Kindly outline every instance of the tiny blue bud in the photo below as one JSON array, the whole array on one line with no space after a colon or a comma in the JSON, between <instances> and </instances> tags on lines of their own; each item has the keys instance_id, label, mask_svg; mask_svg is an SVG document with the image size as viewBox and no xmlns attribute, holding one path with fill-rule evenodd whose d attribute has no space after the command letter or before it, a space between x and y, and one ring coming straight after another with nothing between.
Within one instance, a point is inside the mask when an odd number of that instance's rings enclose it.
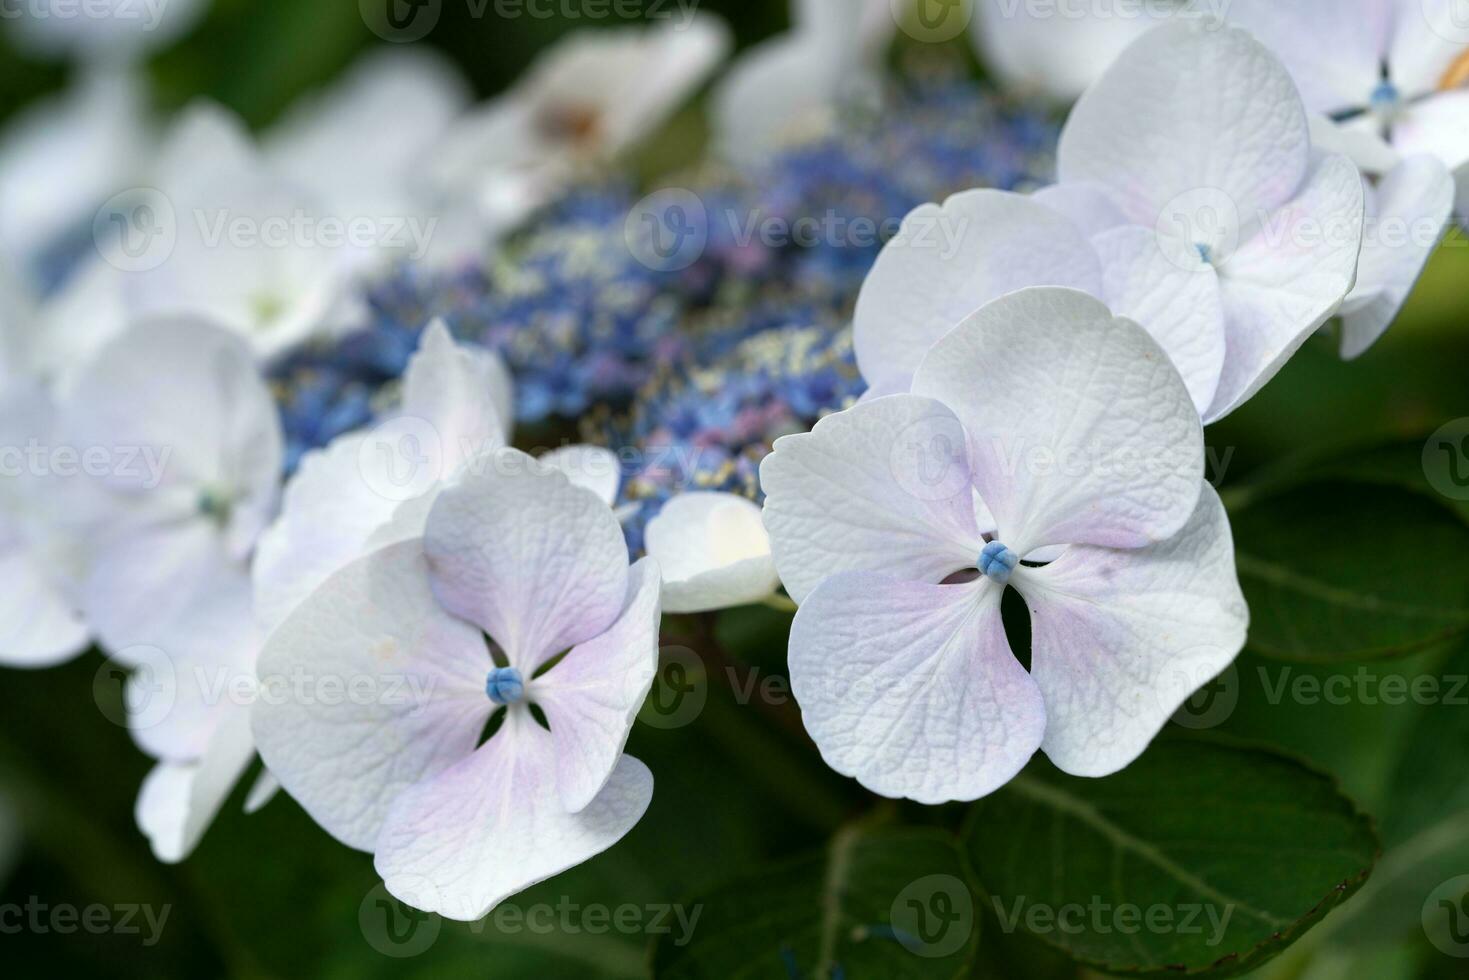
<instances>
[{"instance_id":1,"label":"tiny blue bud","mask_svg":"<svg viewBox=\"0 0 1469 980\"><path fill-rule=\"evenodd\" d=\"M489 672L486 684L486 692L491 701L499 705L513 704L521 700L524 695L524 683L521 673L514 667L501 668L497 667Z\"/></svg>"},{"instance_id":2,"label":"tiny blue bud","mask_svg":"<svg viewBox=\"0 0 1469 980\"><path fill-rule=\"evenodd\" d=\"M1203 262L1209 264L1213 264L1212 250L1211 246L1203 243L1196 243L1194 247Z\"/></svg>"},{"instance_id":3,"label":"tiny blue bud","mask_svg":"<svg viewBox=\"0 0 1469 980\"><path fill-rule=\"evenodd\" d=\"M1000 584L1006 584L1019 561L1020 557L999 541L993 541L986 544L979 557L978 568L980 572Z\"/></svg>"}]
</instances>

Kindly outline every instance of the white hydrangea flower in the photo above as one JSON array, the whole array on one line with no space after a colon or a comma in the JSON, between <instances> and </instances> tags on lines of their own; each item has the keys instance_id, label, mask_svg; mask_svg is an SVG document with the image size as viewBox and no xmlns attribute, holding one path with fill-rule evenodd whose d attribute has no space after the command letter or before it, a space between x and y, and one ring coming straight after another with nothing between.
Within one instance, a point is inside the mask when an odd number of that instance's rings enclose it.
<instances>
[{"instance_id":1,"label":"white hydrangea flower","mask_svg":"<svg viewBox=\"0 0 1469 980\"><path fill-rule=\"evenodd\" d=\"M998 191L975 191L917 209L878 259L860 295L854 319L858 364L877 395L903 389L930 345L970 311L1011 289L1044 284L1085 290L1148 329L1175 362L1205 423L1222 418L1258 391L1339 307L1353 286L1363 234L1364 192L1359 173L1346 157L1313 155L1305 112L1287 73L1269 53L1243 31L1180 22L1158 28L1130 47L1075 107L1062 134L1059 156L1060 183L1027 200Z\"/></svg>"},{"instance_id":2,"label":"white hydrangea flower","mask_svg":"<svg viewBox=\"0 0 1469 980\"><path fill-rule=\"evenodd\" d=\"M515 450L507 448L439 494L430 511L425 538L387 546L335 573L272 635L261 658L260 677L266 687L299 674L330 679L374 695L332 700L310 696L262 697L254 711L254 731L264 759L286 789L328 832L350 846L372 852L388 891L410 905L460 920L477 920L506 897L590 858L615 843L638 821L651 799L652 778L645 766L622 753L634 719L653 682L658 660L659 571L649 558L630 567L620 524L602 499ZM481 733L496 713L504 714L499 728L481 745ZM543 711L546 728L531 714L531 704Z\"/></svg>"},{"instance_id":3,"label":"white hydrangea flower","mask_svg":"<svg viewBox=\"0 0 1469 980\"><path fill-rule=\"evenodd\" d=\"M343 434L323 449L308 453L287 485L280 516L262 537L253 570L257 616L264 629L273 629L333 573L373 549L422 536L428 514L438 494L468 466L478 466L509 442L513 417L513 382L501 359L489 350L456 343L442 320L428 325L403 377L403 395L399 409L371 430ZM608 450L587 446L569 446L546 455L540 462L593 491L610 508L619 488L619 463Z\"/></svg>"},{"instance_id":4,"label":"white hydrangea flower","mask_svg":"<svg viewBox=\"0 0 1469 980\"><path fill-rule=\"evenodd\" d=\"M1138 254L1185 269L1201 280L1220 312L1210 336L1159 337L1192 382L1197 368L1180 354L1186 346L1209 347L1207 359L1222 361L1204 419L1212 422L1234 410L1268 382L1310 334L1336 312L1354 283L1363 234L1364 204L1360 173L1345 156L1313 154L1306 113L1297 90L1279 60L1244 31L1199 22L1177 22L1156 29L1127 49L1097 84L1080 99L1062 132L1057 165L1061 184L1092 185L1126 223L1093 239L1101 250L1135 269ZM1087 209L1087 220L1096 221L1097 209Z\"/></svg>"},{"instance_id":5,"label":"white hydrangea flower","mask_svg":"<svg viewBox=\"0 0 1469 980\"><path fill-rule=\"evenodd\" d=\"M793 31L770 39L744 52L716 90L714 111L720 151L728 158L744 162L757 161L792 137L830 123L830 114L844 98L858 97L877 83L882 57L897 27L887 0L793 0Z\"/></svg>"},{"instance_id":6,"label":"white hydrangea flower","mask_svg":"<svg viewBox=\"0 0 1469 980\"><path fill-rule=\"evenodd\" d=\"M1154 339L1083 292L1043 286L1014 292L982 308L934 346L917 371L912 393L877 398L819 422L811 433L782 438L762 466L766 522L783 582L800 604L790 639L791 684L809 730L830 766L884 795L932 803L981 797L1007 782L1040 748L1067 773L1100 777L1131 763L1192 691L1228 665L1244 644L1247 620L1225 511L1203 477L1202 427L1184 382ZM1031 609L1032 647L1029 672L1012 656L1001 618L1001 596L1007 584L1015 587Z\"/></svg>"},{"instance_id":7,"label":"white hydrangea flower","mask_svg":"<svg viewBox=\"0 0 1469 980\"><path fill-rule=\"evenodd\" d=\"M663 609L674 614L704 612L759 602L774 595L779 585L768 537L762 523L760 507L746 497L726 492L693 491L674 496L648 524L644 535L647 554L658 562L663 574Z\"/></svg>"},{"instance_id":8,"label":"white hydrangea flower","mask_svg":"<svg viewBox=\"0 0 1469 980\"><path fill-rule=\"evenodd\" d=\"M1437 157L1460 180L1461 203L1469 155L1469 64L1469 28L1453 0L1293 0L1288 4L1265 0L1232 0L1226 11L1230 20L1248 28L1280 57L1298 84L1308 109L1339 121L1361 167L1383 173L1405 156L1426 154Z\"/></svg>"},{"instance_id":9,"label":"white hydrangea flower","mask_svg":"<svg viewBox=\"0 0 1469 980\"><path fill-rule=\"evenodd\" d=\"M559 188L589 165L602 163L624 153L659 126L700 87L726 56L731 43L728 27L716 16L695 13L686 20L675 20L648 27L575 32L543 53L511 91L463 117L430 155L427 178L446 202L469 202L489 230L507 230L552 197Z\"/></svg>"},{"instance_id":10,"label":"white hydrangea flower","mask_svg":"<svg viewBox=\"0 0 1469 980\"><path fill-rule=\"evenodd\" d=\"M85 570L78 595L88 623L108 651L134 672L130 680L129 721L134 740L159 762L139 796L137 818L161 860L177 861L189 853L254 755L247 731L254 662L262 638L253 620L249 563L257 538L276 510L283 453L278 413L250 350L239 337L205 322L190 320L144 324L106 345L82 371L61 410L60 437L80 452L101 452L108 465L75 487Z\"/></svg>"}]
</instances>

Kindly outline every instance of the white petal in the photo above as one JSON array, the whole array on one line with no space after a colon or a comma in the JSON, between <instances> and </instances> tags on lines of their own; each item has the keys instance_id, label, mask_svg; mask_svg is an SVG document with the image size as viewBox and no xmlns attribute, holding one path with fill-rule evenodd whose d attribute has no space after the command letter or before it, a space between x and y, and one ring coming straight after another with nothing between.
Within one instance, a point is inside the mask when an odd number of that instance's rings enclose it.
<instances>
[{"instance_id":1,"label":"white petal","mask_svg":"<svg viewBox=\"0 0 1469 980\"><path fill-rule=\"evenodd\" d=\"M1058 8L1036 5L983 2L975 4L976 14L971 26L986 66L996 73L1005 86L1021 93L1036 93L1059 103L1071 102L1092 85L1127 47L1161 19L1159 5L1139 6L1136 16L1077 16L1077 10L1062 16Z\"/></svg>"},{"instance_id":2,"label":"white petal","mask_svg":"<svg viewBox=\"0 0 1469 980\"><path fill-rule=\"evenodd\" d=\"M1102 79L1079 100L1062 133L1057 167L1062 183L1091 180L1105 185L1132 221L1152 229L1181 197L1204 189L1224 195L1242 215L1249 216L1285 203L1305 179L1310 159L1309 130L1305 110L1289 75L1274 56L1244 31L1194 22L1176 22L1154 30L1127 49Z\"/></svg>"},{"instance_id":3,"label":"white petal","mask_svg":"<svg viewBox=\"0 0 1469 980\"><path fill-rule=\"evenodd\" d=\"M146 115L142 84L131 70L95 69L86 71L77 84L57 97L39 101L11 117L0 139L0 226L6 233L4 245L27 271L42 253L89 223L100 204L135 180L135 172L148 150L151 125Z\"/></svg>"},{"instance_id":4,"label":"white petal","mask_svg":"<svg viewBox=\"0 0 1469 980\"><path fill-rule=\"evenodd\" d=\"M1208 408L1216 391L1226 355L1225 320L1218 279L1214 270L1196 254L1178 253L1165 255L1159 236L1152 230L1133 225L1106 231L1092 240L1104 268L1105 298L1113 311L1140 324L1159 342L1184 378L1195 406L1201 414Z\"/></svg>"},{"instance_id":5,"label":"white petal","mask_svg":"<svg viewBox=\"0 0 1469 980\"><path fill-rule=\"evenodd\" d=\"M215 734L202 758L188 763L160 763L146 777L135 806L135 818L140 828L149 839L155 856L165 863L176 863L188 858L255 756L247 708L236 706Z\"/></svg>"},{"instance_id":6,"label":"white petal","mask_svg":"<svg viewBox=\"0 0 1469 980\"><path fill-rule=\"evenodd\" d=\"M1432 95L1408 108L1393 125L1391 139L1393 146L1404 155L1429 154L1436 156L1452 171L1460 171L1469 160L1469 91L1457 90Z\"/></svg>"},{"instance_id":7,"label":"white petal","mask_svg":"<svg viewBox=\"0 0 1469 980\"><path fill-rule=\"evenodd\" d=\"M1455 191L1454 179L1438 160L1422 155L1409 158L1384 177L1376 188L1368 188L1368 233L1361 253L1356 285L1342 306L1342 356L1349 359L1362 355L1386 330L1401 309L1441 237L1453 210Z\"/></svg>"},{"instance_id":8,"label":"white petal","mask_svg":"<svg viewBox=\"0 0 1469 980\"><path fill-rule=\"evenodd\" d=\"M762 522L761 508L747 498L723 492L689 492L673 497L647 526L644 537L647 551L663 568L663 606L669 613L693 613L734 607L760 601L774 593L779 584L768 534Z\"/></svg>"},{"instance_id":9,"label":"white petal","mask_svg":"<svg viewBox=\"0 0 1469 980\"><path fill-rule=\"evenodd\" d=\"M1015 292L984 307L934 347L916 375L914 391L948 405L967 430L970 462L975 488L996 519L1001 540L1020 555L1044 546L1085 542L1116 547L1137 547L1172 536L1193 513L1203 472L1203 440L1200 422L1185 384L1158 343L1132 321L1115 317L1103 303L1073 289L1037 288Z\"/></svg>"},{"instance_id":10,"label":"white petal","mask_svg":"<svg viewBox=\"0 0 1469 980\"><path fill-rule=\"evenodd\" d=\"M397 503L375 491L361 470L366 435L350 434L334 440L328 447L308 453L286 486L281 514L260 539L252 569L257 617L267 631L275 627L333 573L364 553L372 532L392 518Z\"/></svg>"},{"instance_id":11,"label":"white petal","mask_svg":"<svg viewBox=\"0 0 1469 980\"><path fill-rule=\"evenodd\" d=\"M1462 70L1465 47L1469 42L1469 25L1457 0L1415 0L1397 3L1390 49L1384 55L1392 80L1402 93L1410 98L1455 85L1462 84L1462 76L1455 81L1449 77L1456 66ZM1390 0L1375 0L1386 4Z\"/></svg>"},{"instance_id":12,"label":"white petal","mask_svg":"<svg viewBox=\"0 0 1469 980\"><path fill-rule=\"evenodd\" d=\"M1299 196L1266 217L1260 229L1223 262L1220 273L1226 317L1227 349L1221 383L1204 421L1212 422L1230 413L1270 381L1306 339L1337 310L1354 283L1361 244L1365 204L1360 173L1345 157L1324 157Z\"/></svg>"},{"instance_id":13,"label":"white petal","mask_svg":"<svg viewBox=\"0 0 1469 980\"><path fill-rule=\"evenodd\" d=\"M135 668L127 682L128 729L137 745L156 759L180 762L200 757L234 707L249 704L255 695L255 664L263 638L254 621L248 580L240 569L232 577L209 580L177 617L159 625L134 646L118 650L117 661Z\"/></svg>"},{"instance_id":14,"label":"white petal","mask_svg":"<svg viewBox=\"0 0 1469 980\"><path fill-rule=\"evenodd\" d=\"M1128 223L1126 216L1107 193L1103 184L1076 182L1050 185L1034 192L1031 196L1034 200L1067 217L1090 239L1106 231Z\"/></svg>"},{"instance_id":15,"label":"white petal","mask_svg":"<svg viewBox=\"0 0 1469 980\"><path fill-rule=\"evenodd\" d=\"M1291 73L1309 109L1325 114L1365 107L1381 80L1382 65L1387 55L1395 16L1395 0L1291 0L1283 3L1276 0L1229 0L1226 13L1230 20L1246 28L1277 55Z\"/></svg>"},{"instance_id":16,"label":"white petal","mask_svg":"<svg viewBox=\"0 0 1469 980\"><path fill-rule=\"evenodd\" d=\"M854 314L854 340L858 364L869 384L881 385L909 378L929 348L970 313L1004 293L1027 286L1062 285L1101 295L1100 269L1094 252L1078 228L1047 206L1022 195L992 190L976 190L954 195L942 205L925 204L906 216L899 234L884 247L861 289Z\"/></svg>"},{"instance_id":17,"label":"white petal","mask_svg":"<svg viewBox=\"0 0 1469 980\"><path fill-rule=\"evenodd\" d=\"M551 656L606 631L621 610L627 593L628 553L621 527L610 509L592 492L572 485L562 474L546 470L529 457L512 449L481 459L459 482L443 491L430 513L425 540L434 592L444 608L484 629L505 651L512 664L528 675Z\"/></svg>"},{"instance_id":18,"label":"white petal","mask_svg":"<svg viewBox=\"0 0 1469 980\"><path fill-rule=\"evenodd\" d=\"M247 815L251 815L259 811L272 801L282 788L279 782L268 769L262 769L247 796L244 806L244 811Z\"/></svg>"},{"instance_id":19,"label":"white petal","mask_svg":"<svg viewBox=\"0 0 1469 980\"><path fill-rule=\"evenodd\" d=\"M590 490L609 507L615 505L621 484L622 475L620 462L616 454L606 448L589 445L574 445L560 448L539 457L538 461L542 466L562 473L573 485Z\"/></svg>"},{"instance_id":20,"label":"white petal","mask_svg":"<svg viewBox=\"0 0 1469 980\"><path fill-rule=\"evenodd\" d=\"M1326 117L1312 113L1310 119L1313 150L1318 154L1339 154L1347 157L1365 173L1383 174L1393 169L1401 160L1401 154L1382 138L1378 124L1371 116L1364 116L1339 124Z\"/></svg>"},{"instance_id":21,"label":"white petal","mask_svg":"<svg viewBox=\"0 0 1469 980\"><path fill-rule=\"evenodd\" d=\"M811 433L781 437L760 467L761 484L766 494L763 515L780 579L798 604L826 578L841 571L881 569L904 578L935 583L976 561L984 542L976 525L971 479L962 427L951 411L933 400L906 395L894 395L866 402L819 420Z\"/></svg>"},{"instance_id":22,"label":"white petal","mask_svg":"<svg viewBox=\"0 0 1469 980\"><path fill-rule=\"evenodd\" d=\"M140 644L208 651L213 632L210 621L219 610L234 606L249 610L250 582L245 563L234 560L222 547L219 532L204 521L191 521L108 535L94 543L90 569L80 588L80 601L86 618L103 646L113 653Z\"/></svg>"},{"instance_id":23,"label":"white petal","mask_svg":"<svg viewBox=\"0 0 1469 980\"><path fill-rule=\"evenodd\" d=\"M403 379L402 416L427 422L438 436L442 459L438 479L448 479L463 463L486 452L501 448L507 443L513 422L513 384L508 370L496 354L485 349L456 343L442 320L435 320L424 330L417 353L411 359Z\"/></svg>"},{"instance_id":24,"label":"white petal","mask_svg":"<svg viewBox=\"0 0 1469 980\"><path fill-rule=\"evenodd\" d=\"M317 192L351 215L403 216L416 168L429 148L446 133L453 121L469 105L468 85L448 60L423 48L400 46L363 55L337 82L319 94L299 100L263 138L267 159L284 176ZM393 126L383 126L383 119L394 119Z\"/></svg>"},{"instance_id":25,"label":"white petal","mask_svg":"<svg viewBox=\"0 0 1469 980\"><path fill-rule=\"evenodd\" d=\"M1043 749L1058 768L1077 775L1102 776L1120 770L1136 758L1184 701L1226 667L1243 647L1249 617L1237 579L1229 523L1217 494L1206 485L1190 523L1172 540L1133 552L1078 546L1044 569L1020 568L1012 580L1030 605L1033 642L1031 674L1043 697L1048 721Z\"/></svg>"},{"instance_id":26,"label":"white petal","mask_svg":"<svg viewBox=\"0 0 1469 980\"><path fill-rule=\"evenodd\" d=\"M659 599L659 570L656 562L646 558L632 567L627 605L616 623L605 633L572 648L563 660L541 677L531 681L527 697L544 710L555 747L556 782L561 803L571 813L579 812L592 803L613 773L637 715L650 690L658 668L661 613Z\"/></svg>"},{"instance_id":27,"label":"white petal","mask_svg":"<svg viewBox=\"0 0 1469 980\"><path fill-rule=\"evenodd\" d=\"M421 544L411 542L390 547L352 563L331 577L273 633L260 656L261 693L254 709L253 728L263 760L282 785L324 829L351 847L372 849L387 811L401 790L471 754L493 707L483 688L493 663L478 629L443 612L431 594Z\"/></svg>"},{"instance_id":28,"label":"white petal","mask_svg":"<svg viewBox=\"0 0 1469 980\"><path fill-rule=\"evenodd\" d=\"M521 711L506 718L519 729L503 730L466 760L406 790L392 810L376 848L375 866L390 893L409 905L461 921L479 920L507 897L585 861L611 847L638 822L651 800L654 779L645 766L630 757L623 757L599 796L581 812L567 812L557 792L555 749L552 737Z\"/></svg>"},{"instance_id":29,"label":"white petal","mask_svg":"<svg viewBox=\"0 0 1469 980\"><path fill-rule=\"evenodd\" d=\"M791 684L807 729L830 767L884 796L909 798L924 804L977 799L1007 783L1028 761L1040 744L1046 722L1038 690L1009 650L1000 613L1001 589L988 582L944 586L904 581L881 574L853 572L827 579L799 608L790 635Z\"/></svg>"},{"instance_id":30,"label":"white petal","mask_svg":"<svg viewBox=\"0 0 1469 980\"><path fill-rule=\"evenodd\" d=\"M88 647L89 631L86 623L53 579L48 569L41 565L18 540L11 540L0 554L0 663L8 667L43 668L66 662Z\"/></svg>"},{"instance_id":31,"label":"white petal","mask_svg":"<svg viewBox=\"0 0 1469 980\"><path fill-rule=\"evenodd\" d=\"M736 163L755 166L786 143L829 123L843 79L838 52L825 50L800 34L788 34L769 39L743 53L716 89L713 108L720 155Z\"/></svg>"}]
</instances>

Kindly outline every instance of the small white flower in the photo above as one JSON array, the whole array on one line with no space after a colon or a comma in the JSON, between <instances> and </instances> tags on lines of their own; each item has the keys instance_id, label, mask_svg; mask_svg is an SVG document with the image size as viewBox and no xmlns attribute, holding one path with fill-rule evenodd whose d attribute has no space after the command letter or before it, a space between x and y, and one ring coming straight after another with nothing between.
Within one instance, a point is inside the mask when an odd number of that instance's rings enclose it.
<instances>
[{"instance_id":1,"label":"small white flower","mask_svg":"<svg viewBox=\"0 0 1469 980\"><path fill-rule=\"evenodd\" d=\"M426 537L379 550L333 575L274 633L261 657L260 678L266 688L294 674L329 677L377 695L352 698L262 697L254 710L254 731L263 756L286 790L331 834L350 846L372 852L388 891L411 905L456 919L477 920L506 897L592 857L628 833L651 800L652 778L646 767L621 751L653 680L658 660L659 571L651 559L630 567L621 528L604 500L509 448L440 494L428 516ZM502 725L481 745L482 729L503 708ZM550 731L529 712L539 705ZM485 633L504 659L497 665Z\"/></svg>"},{"instance_id":2,"label":"small white flower","mask_svg":"<svg viewBox=\"0 0 1469 980\"><path fill-rule=\"evenodd\" d=\"M812 433L782 438L762 466L766 519L782 581L800 604L789 641L792 684L807 726L829 765L878 793L930 803L978 798L1009 781L1039 747L1065 772L1100 777L1132 762L1191 691L1227 665L1244 645L1247 615L1236 577L1227 518L1215 492L1203 482L1202 428L1183 381L1153 338L1082 292L1046 287L1020 290L985 306L935 345L917 371L912 393L878 398L820 421ZM1033 641L1029 673L1011 655L999 604L1006 584L1016 587L1029 606Z\"/></svg>"},{"instance_id":3,"label":"small white flower","mask_svg":"<svg viewBox=\"0 0 1469 980\"><path fill-rule=\"evenodd\" d=\"M185 622L223 593L249 595L247 564L257 538L276 511L283 452L277 409L248 349L238 337L200 320L182 320L144 324L106 345L83 371L61 410L60 432L67 445L104 452L109 465L79 486L84 498L77 502L86 525L87 573L80 592L86 616L106 647L115 650L150 641L177 622Z\"/></svg>"},{"instance_id":4,"label":"small white flower","mask_svg":"<svg viewBox=\"0 0 1469 980\"><path fill-rule=\"evenodd\" d=\"M1180 22L1156 29L1129 48L1074 108L1061 137L1058 183L1027 199L997 191L973 191L915 210L875 264L860 294L853 321L858 362L875 395L904 390L927 349L965 315L1008 290L1050 284L1082 289L1144 326L1165 349L1183 376L1200 415L1208 424L1234 410L1274 376L1299 346L1339 308L1353 285L1363 238L1364 191L1358 170L1343 156L1313 154L1306 115L1290 78L1272 55L1244 32ZM1405 295L1411 281L1393 280L1384 289Z\"/></svg>"},{"instance_id":5,"label":"small white flower","mask_svg":"<svg viewBox=\"0 0 1469 980\"><path fill-rule=\"evenodd\" d=\"M779 584L767 534L761 522L761 509L746 497L724 492L687 492L671 498L646 528L645 542L648 555L657 561L663 573L663 607L669 613L690 613L716 610L758 602L774 595Z\"/></svg>"},{"instance_id":6,"label":"small white flower","mask_svg":"<svg viewBox=\"0 0 1469 980\"><path fill-rule=\"evenodd\" d=\"M510 440L514 384L500 358L488 350L456 343L441 320L426 327L404 376L402 401L398 410L370 430L344 434L322 449L308 453L287 485L280 516L262 537L253 570L257 616L265 630L273 629L333 573L373 549L422 536L428 514L438 494L468 466L481 466ZM610 507L619 489L619 466L607 449L572 445L545 455L540 464L591 490Z\"/></svg>"},{"instance_id":7,"label":"small white flower","mask_svg":"<svg viewBox=\"0 0 1469 980\"><path fill-rule=\"evenodd\" d=\"M1226 12L1231 20L1249 29L1278 55L1295 78L1308 108L1338 121L1358 150L1353 156L1363 168L1379 174L1392 168L1400 157L1425 153L1437 157L1461 182L1469 159L1469 75L1469 33L1453 0L1293 0L1288 4L1265 0L1232 0Z\"/></svg>"},{"instance_id":8,"label":"small white flower","mask_svg":"<svg viewBox=\"0 0 1469 980\"><path fill-rule=\"evenodd\" d=\"M107 464L74 488L85 571L78 589L82 610L104 647L133 672L129 708L150 704L153 696L166 697L160 717L135 709L129 720L134 740L160 763L143 786L136 815L160 859L177 862L189 853L254 755L248 740L248 698L236 698L232 685L251 678L261 638L253 620L249 562L257 537L275 512L283 453L278 414L251 352L237 336L202 321L181 321L144 324L107 344L81 372L62 409L61 438L81 452L100 451Z\"/></svg>"},{"instance_id":9,"label":"small white flower","mask_svg":"<svg viewBox=\"0 0 1469 980\"><path fill-rule=\"evenodd\" d=\"M726 25L715 16L698 14L688 20L649 27L576 32L544 53L511 91L465 116L430 156L428 178L446 202L470 202L491 230L506 230L550 199L559 188L585 168L618 157L661 124L697 90L726 55L731 42Z\"/></svg>"},{"instance_id":10,"label":"small white flower","mask_svg":"<svg viewBox=\"0 0 1469 980\"><path fill-rule=\"evenodd\" d=\"M829 124L832 111L847 99L859 97L878 82L882 58L896 27L888 0L794 0L793 9L794 30L763 42L742 55L719 85L715 97L716 128L721 152L731 160L756 162L794 136Z\"/></svg>"}]
</instances>

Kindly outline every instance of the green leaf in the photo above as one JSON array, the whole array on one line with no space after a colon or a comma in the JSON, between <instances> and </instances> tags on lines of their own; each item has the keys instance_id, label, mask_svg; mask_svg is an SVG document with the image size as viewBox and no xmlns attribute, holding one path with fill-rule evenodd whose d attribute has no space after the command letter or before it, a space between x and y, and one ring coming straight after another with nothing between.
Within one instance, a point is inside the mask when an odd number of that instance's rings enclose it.
<instances>
[{"instance_id":1,"label":"green leaf","mask_svg":"<svg viewBox=\"0 0 1469 980\"><path fill-rule=\"evenodd\" d=\"M978 945L979 933L972 894L963 879L960 856L950 836L939 831L913 828L874 830L852 827L839 832L823 852L789 861L730 884L690 904L701 913L691 940L679 946L674 937L660 937L652 952L653 975L658 978L702 978L726 980L748 977L795 977L823 980L870 978L932 980L966 975Z\"/></svg>"},{"instance_id":2,"label":"green leaf","mask_svg":"<svg viewBox=\"0 0 1469 980\"><path fill-rule=\"evenodd\" d=\"M1278 953L1359 888L1373 867L1377 844L1369 822L1327 777L1286 756L1260 748L1191 738L1161 740L1127 770L1101 780L1072 777L1039 760L999 793L972 806L962 839L973 873L1005 930L1026 930L1084 963L1109 972L1140 976L1228 976L1255 968Z\"/></svg>"},{"instance_id":3,"label":"green leaf","mask_svg":"<svg viewBox=\"0 0 1469 980\"><path fill-rule=\"evenodd\" d=\"M1339 661L1403 655L1469 631L1469 528L1449 510L1422 494L1396 487L1336 481L1298 486L1250 504L1232 516L1239 576L1251 611L1250 648L1267 655L1318 661Z\"/></svg>"}]
</instances>

